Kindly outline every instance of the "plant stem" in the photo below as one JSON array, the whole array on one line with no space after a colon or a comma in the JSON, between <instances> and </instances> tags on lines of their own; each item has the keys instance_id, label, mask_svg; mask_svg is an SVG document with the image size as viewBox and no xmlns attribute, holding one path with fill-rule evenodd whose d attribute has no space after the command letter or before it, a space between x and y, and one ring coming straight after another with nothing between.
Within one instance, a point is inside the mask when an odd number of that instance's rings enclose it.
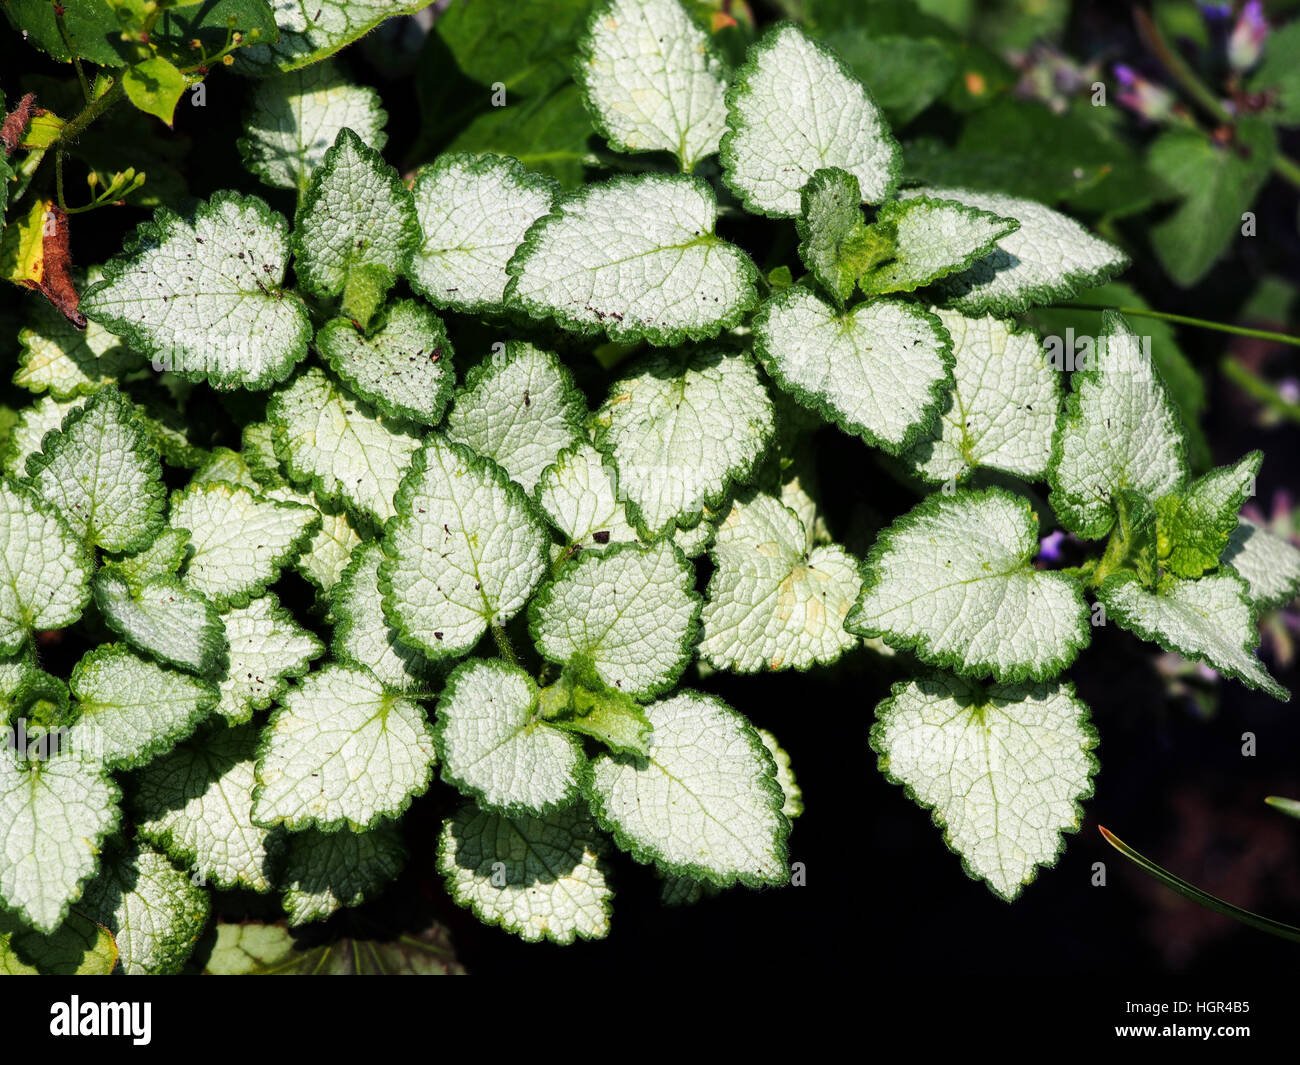
<instances>
[{"instance_id":1,"label":"plant stem","mask_svg":"<svg viewBox=\"0 0 1300 1065\"><path fill-rule=\"evenodd\" d=\"M1220 368L1224 375L1248 395L1282 416L1294 422L1300 422L1300 404L1288 399L1273 385L1230 358L1225 358L1220 363Z\"/></svg>"},{"instance_id":2,"label":"plant stem","mask_svg":"<svg viewBox=\"0 0 1300 1065\"><path fill-rule=\"evenodd\" d=\"M88 104L92 101L91 89L67 28L63 9L61 5L55 4L54 8L56 24L63 42L69 53L71 62L74 67L84 98Z\"/></svg>"},{"instance_id":3,"label":"plant stem","mask_svg":"<svg viewBox=\"0 0 1300 1065\"><path fill-rule=\"evenodd\" d=\"M491 633L502 658L512 666L518 666L517 658L503 627L494 623L490 628Z\"/></svg>"},{"instance_id":4,"label":"plant stem","mask_svg":"<svg viewBox=\"0 0 1300 1065\"><path fill-rule=\"evenodd\" d=\"M1119 306L1073 302L1055 304L1064 308L1088 310L1113 310L1126 315L1151 318L1222 332L1296 346L1300 346L1300 337L1269 331L1217 322L1210 320L1135 307Z\"/></svg>"},{"instance_id":5,"label":"plant stem","mask_svg":"<svg viewBox=\"0 0 1300 1065\"><path fill-rule=\"evenodd\" d=\"M75 139L101 115L120 100L125 92L123 80L119 77L108 90L91 102L64 126L60 133L56 143L64 143Z\"/></svg>"}]
</instances>

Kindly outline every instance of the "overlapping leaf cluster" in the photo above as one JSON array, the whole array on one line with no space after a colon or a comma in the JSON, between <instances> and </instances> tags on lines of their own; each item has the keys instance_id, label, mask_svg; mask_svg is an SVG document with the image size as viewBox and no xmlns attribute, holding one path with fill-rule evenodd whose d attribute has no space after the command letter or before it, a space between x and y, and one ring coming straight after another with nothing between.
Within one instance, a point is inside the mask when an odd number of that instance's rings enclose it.
<instances>
[{"instance_id":1,"label":"overlapping leaf cluster","mask_svg":"<svg viewBox=\"0 0 1300 1065\"><path fill-rule=\"evenodd\" d=\"M205 924L208 887L278 891L293 924L315 920L376 895L404 866L403 812L439 775L465 798L442 822L437 864L455 900L528 940L603 937L611 920L610 853L619 848L662 874L666 901L789 880L788 833L803 804L786 753L742 711L681 683L688 665L745 673L826 666L867 639L908 653L917 671L879 707L872 738L882 769L930 809L969 872L1009 899L1056 857L1096 771L1089 714L1062 676L1101 616L1276 696L1284 694L1254 656L1256 609L1296 594L1300 555L1238 516L1260 457L1190 480L1178 417L1141 339L1116 315L1067 396L1035 333L1014 316L1111 278L1125 255L1041 203L958 188L899 189L898 148L873 97L829 49L788 23L770 29L733 70L678 0L606 0L589 17L577 68L586 107L612 150L675 156L681 174L653 168L566 191L512 157L453 151L422 169L409 188L382 155L384 116L374 95L318 63L258 83L242 151L252 173L299 196L293 223L255 196L220 192L185 216L162 208L84 292L85 333L43 317L26 332L19 383L42 395L9 433L0 511L0 693L27 746L0 749L0 902L39 944L88 916L114 932L125 971L175 970ZM823 419L883 451L929 496L883 531L864 561L831 540L796 455L801 435ZM244 391L240 447L204 450L134 395L150 361L176 390ZM717 234L719 194L796 229L804 271L761 276L746 250ZM559 353L584 336L619 344L632 358L593 403ZM1096 559L1067 571L1037 567L1038 536L1053 519L1083 541L1105 541ZM75 625L99 642L64 681L40 669L40 633ZM315 586L317 613L295 618L275 590L293 572ZM503 338L485 351L453 350L483 322ZM327 31L282 25L281 49ZM327 4L346 23L368 4Z\"/></svg>"}]
</instances>

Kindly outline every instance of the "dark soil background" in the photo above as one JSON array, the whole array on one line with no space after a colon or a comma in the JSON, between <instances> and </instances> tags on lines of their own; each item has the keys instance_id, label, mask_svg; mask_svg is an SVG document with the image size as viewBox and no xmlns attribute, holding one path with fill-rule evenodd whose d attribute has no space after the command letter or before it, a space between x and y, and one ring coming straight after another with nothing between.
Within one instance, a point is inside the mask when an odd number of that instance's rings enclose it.
<instances>
[{"instance_id":1,"label":"dark soil background","mask_svg":"<svg viewBox=\"0 0 1300 1065\"><path fill-rule=\"evenodd\" d=\"M606 941L562 947L527 944L481 924L448 900L432 867L435 828L458 799L440 783L407 816L410 868L382 899L327 926L327 933L441 921L449 927L459 961L472 973L546 976L554 987L567 976L656 975L717 967L805 972L865 963L905 980L958 969L972 976L1040 981L1105 973L1135 979L1180 974L1210 978L1295 972L1297 947L1208 912L1155 884L1109 847L1096 830L1099 823L1184 879L1256 912L1300 924L1300 824L1264 806L1265 794L1300 796L1300 720L1295 709L1232 683L1205 686L1218 707L1207 713L1169 687L1156 671L1152 648L1112 625L1101 630L1070 672L1101 736L1096 793L1060 861L1010 906L964 874L925 813L879 775L866 740L874 709L901 667L862 650L830 670L756 677L712 676L703 684L776 734L791 755L807 806L791 838L791 859L806 866L807 886L757 892L732 891L688 909L664 909L653 873L619 857L613 932ZM1126 277L1158 309L1233 322L1264 272L1300 280L1295 191L1275 179L1257 204L1259 236L1191 291L1170 285L1133 232L1135 267ZM1259 485L1262 510L1281 489L1300 497L1295 424L1261 429L1254 408L1215 368L1228 351L1258 367L1295 366L1295 350L1180 328L1179 342L1207 376L1211 401L1204 427L1218 464L1258 447L1267 454ZM234 146L248 85L220 72L209 79L206 109L179 108L176 130L164 139L182 150L179 167L196 197L231 185L254 192L291 217L291 195L259 186L243 172ZM861 553L858 539L915 501L857 440L825 428L816 436L816 454L831 531ZM408 167L421 122L410 77L355 47L343 59L355 78L379 86L389 115L388 158ZM106 259L146 212L124 207L74 219L74 257L82 265ZM1130 42L1126 5L1080 5L1064 46L1076 56L1106 42ZM0 84L12 99L19 76L41 73L64 79L66 70L43 60L6 31L0 34ZM205 392L213 442L238 445L232 421L257 415ZM9 319L36 297L8 288L0 297L0 356L14 358ZM459 369L487 347L475 324L452 320ZM306 618L312 599L309 587L291 577L278 590ZM83 649L47 647L48 669L69 669ZM743 241L752 251L779 239L775 223L762 223ZM233 895L220 901L228 915L257 910L263 903ZM27 400L0 368L0 399L14 405ZM606 385L598 368L579 373L597 403ZM1282 684L1300 691L1300 672L1268 660ZM1240 753L1245 731L1258 737L1255 757ZM1294 318L1252 324L1297 332ZM1106 887L1091 884L1098 861L1106 865Z\"/></svg>"}]
</instances>

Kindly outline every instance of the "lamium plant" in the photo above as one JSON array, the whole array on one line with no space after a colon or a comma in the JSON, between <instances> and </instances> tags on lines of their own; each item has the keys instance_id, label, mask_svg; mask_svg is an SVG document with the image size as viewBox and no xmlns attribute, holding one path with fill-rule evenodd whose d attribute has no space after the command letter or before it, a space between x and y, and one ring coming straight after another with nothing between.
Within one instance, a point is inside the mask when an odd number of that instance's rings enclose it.
<instances>
[{"instance_id":1,"label":"lamium plant","mask_svg":"<svg viewBox=\"0 0 1300 1065\"><path fill-rule=\"evenodd\" d=\"M1256 613L1300 589L1300 551L1240 515L1262 454L1192 477L1181 419L1144 340L1121 314L1107 313L1088 364L1066 381L1025 316L1120 274L1126 253L1035 200L959 187L902 187L900 148L872 95L830 48L790 22L769 27L734 65L680 0L602 0L590 13L577 49L576 82L607 159L596 181L567 185L509 155L450 150L404 178L384 156L386 115L377 96L327 59L395 5L332 0L311 20L295 4L244 4L211 46L190 4L104 4L105 17L146 32L101 55L76 50L77 35L32 32L55 59L75 59L89 98L82 116L10 119L0 168L6 275L29 288L15 383L35 395L6 433L0 494L0 688L9 740L0 754L0 970L51 969L77 935L89 942L82 964L138 973L178 972L208 923L212 889L275 894L295 927L376 898L417 848L431 850L451 899L520 938L564 943L611 933L613 853L653 867L673 905L727 888L789 884L791 827L804 805L781 740L708 690L710 674L814 670L847 655L892 655L901 673L869 732L880 770L927 810L968 874L1010 901L1058 856L1094 786L1096 733L1066 671L1104 623L1284 700L1288 696L1257 657ZM224 60L251 79L241 157L251 175L297 206L292 219L246 189L163 203L104 264L68 273L62 153L118 94L166 119L141 66L161 62L189 89ZM921 500L887 524L861 559L832 538L806 462L812 433L825 422L880 453ZM404 814L436 781L461 795L435 833L418 834ZM761 272L743 241L743 221L788 233L788 259ZM66 637L89 647L65 678L44 670L44 647ZM217 447L187 431L204 403L233 413ZM1083 545L1069 567L1050 568L1038 550L1054 529ZM51 15L36 2L4 5L23 29L44 30ZM57 199L36 179L49 152L60 168ZM282 589L300 576L315 590L299 608ZM865 723L861 753L842 752L848 774L869 759ZM187 33L208 62L184 66Z\"/></svg>"}]
</instances>

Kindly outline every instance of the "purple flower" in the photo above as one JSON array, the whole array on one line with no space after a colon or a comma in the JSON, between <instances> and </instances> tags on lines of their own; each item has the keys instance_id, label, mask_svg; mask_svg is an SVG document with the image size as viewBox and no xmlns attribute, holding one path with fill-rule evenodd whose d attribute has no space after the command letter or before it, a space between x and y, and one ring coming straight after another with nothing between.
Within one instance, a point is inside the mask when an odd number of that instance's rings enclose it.
<instances>
[{"instance_id":1,"label":"purple flower","mask_svg":"<svg viewBox=\"0 0 1300 1065\"><path fill-rule=\"evenodd\" d=\"M1172 114L1176 100L1174 94L1162 86L1147 80L1126 64L1116 64L1114 68L1115 76L1123 87L1118 96L1120 103L1148 121L1159 122L1168 120Z\"/></svg>"},{"instance_id":2,"label":"purple flower","mask_svg":"<svg viewBox=\"0 0 1300 1065\"><path fill-rule=\"evenodd\" d=\"M1061 556L1061 546L1065 539L1065 532L1058 530L1041 539L1039 557L1047 561L1059 561Z\"/></svg>"},{"instance_id":3,"label":"purple flower","mask_svg":"<svg viewBox=\"0 0 1300 1065\"><path fill-rule=\"evenodd\" d=\"M1242 9L1228 39L1227 58L1232 69L1240 72L1248 70L1259 61L1269 29L1260 0L1248 0Z\"/></svg>"}]
</instances>

